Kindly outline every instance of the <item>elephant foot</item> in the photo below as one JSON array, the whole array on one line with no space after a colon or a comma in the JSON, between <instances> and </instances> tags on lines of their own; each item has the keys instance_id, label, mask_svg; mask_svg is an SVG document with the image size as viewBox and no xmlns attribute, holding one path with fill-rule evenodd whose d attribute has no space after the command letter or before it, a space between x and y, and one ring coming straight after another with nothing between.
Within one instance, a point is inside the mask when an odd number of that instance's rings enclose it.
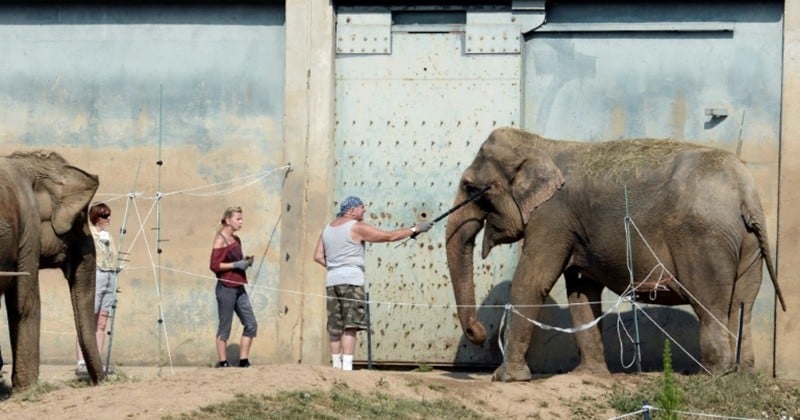
<instances>
[{"instance_id":1,"label":"elephant foot","mask_svg":"<svg viewBox=\"0 0 800 420\"><path fill-rule=\"evenodd\" d=\"M596 362L582 361L572 372L578 373L601 374L610 374L606 364L603 362Z\"/></svg>"},{"instance_id":2,"label":"elephant foot","mask_svg":"<svg viewBox=\"0 0 800 420\"><path fill-rule=\"evenodd\" d=\"M509 364L505 363L498 367L495 371L492 378L492 381L508 382L517 381L531 381L531 372L527 364Z\"/></svg>"}]
</instances>

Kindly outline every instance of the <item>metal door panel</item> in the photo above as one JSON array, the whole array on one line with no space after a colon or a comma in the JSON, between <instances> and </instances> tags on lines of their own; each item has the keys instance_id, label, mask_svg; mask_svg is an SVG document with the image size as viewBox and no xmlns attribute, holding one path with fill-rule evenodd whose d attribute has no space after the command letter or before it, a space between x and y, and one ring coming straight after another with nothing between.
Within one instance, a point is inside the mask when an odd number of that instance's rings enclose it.
<instances>
[{"instance_id":1,"label":"metal door panel","mask_svg":"<svg viewBox=\"0 0 800 420\"><path fill-rule=\"evenodd\" d=\"M335 197L340 200L347 195L360 195L367 204L366 221L382 229L391 230L425 219L431 220L452 206L460 175L473 158L479 146L493 128L504 125L518 125L520 55L466 55L463 50L463 33L392 33L391 55L368 55L340 54L336 60L336 106ZM446 265L444 219L428 233L404 244L367 244L367 290L372 301L373 361L381 363L485 364L497 362L484 344L484 349L465 343L455 312L453 294ZM476 261L476 297L478 303L504 304L514 264L515 247L506 246L495 249L486 261ZM501 310L481 310L480 315L491 330L498 321ZM367 339L362 335L358 342L357 359L367 359ZM338 203L332 203L331 214L335 213Z\"/></svg>"}]
</instances>

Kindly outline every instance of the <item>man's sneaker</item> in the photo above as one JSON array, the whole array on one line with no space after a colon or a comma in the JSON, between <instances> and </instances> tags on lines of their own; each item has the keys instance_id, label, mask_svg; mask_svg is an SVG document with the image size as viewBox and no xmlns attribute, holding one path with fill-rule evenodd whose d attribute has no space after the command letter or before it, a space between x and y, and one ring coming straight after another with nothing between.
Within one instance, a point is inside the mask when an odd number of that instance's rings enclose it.
<instances>
[{"instance_id":1,"label":"man's sneaker","mask_svg":"<svg viewBox=\"0 0 800 420\"><path fill-rule=\"evenodd\" d=\"M251 365L249 361L249 359L241 359L238 366L241 368L247 368L251 367Z\"/></svg>"},{"instance_id":2,"label":"man's sneaker","mask_svg":"<svg viewBox=\"0 0 800 420\"><path fill-rule=\"evenodd\" d=\"M84 361L81 361L77 363L75 370L75 374L79 376L86 375L88 375L88 370Z\"/></svg>"},{"instance_id":3,"label":"man's sneaker","mask_svg":"<svg viewBox=\"0 0 800 420\"><path fill-rule=\"evenodd\" d=\"M226 368L230 366L227 361L220 361L216 363L215 368Z\"/></svg>"}]
</instances>

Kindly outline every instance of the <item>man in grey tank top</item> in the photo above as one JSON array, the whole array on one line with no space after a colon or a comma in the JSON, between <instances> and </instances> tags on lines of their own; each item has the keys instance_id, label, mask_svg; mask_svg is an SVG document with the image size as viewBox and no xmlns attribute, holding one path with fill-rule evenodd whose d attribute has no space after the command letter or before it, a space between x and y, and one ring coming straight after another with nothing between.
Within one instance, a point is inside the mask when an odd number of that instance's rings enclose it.
<instances>
[{"instance_id":1,"label":"man in grey tank top","mask_svg":"<svg viewBox=\"0 0 800 420\"><path fill-rule=\"evenodd\" d=\"M327 307L328 320L327 329L329 333L333 367L351 371L357 331L366 329L366 305L364 289L365 277L364 273L365 243L395 242L429 230L434 223L428 222L419 223L409 228L402 228L391 231L385 231L362 221L366 210L362 200L354 196L349 196L342 201L336 218L324 228L319 238L313 260L327 269L326 279Z\"/></svg>"}]
</instances>

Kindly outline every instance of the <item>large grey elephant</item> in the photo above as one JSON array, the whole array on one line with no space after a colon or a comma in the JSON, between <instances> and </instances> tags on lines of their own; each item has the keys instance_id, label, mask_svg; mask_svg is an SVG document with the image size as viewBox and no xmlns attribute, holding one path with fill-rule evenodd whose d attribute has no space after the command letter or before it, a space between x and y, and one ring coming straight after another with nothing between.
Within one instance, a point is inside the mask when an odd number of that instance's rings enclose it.
<instances>
[{"instance_id":1,"label":"large grey elephant","mask_svg":"<svg viewBox=\"0 0 800 420\"><path fill-rule=\"evenodd\" d=\"M485 340L486 330L476 317L473 277L473 253L476 235L483 229L482 257L486 257L495 245L523 240L519 261L512 279L510 301L523 316L534 320L558 278L564 273L571 315L576 326L588 324L602 313L599 301L604 287L622 295L629 285L625 226L627 188L629 215L646 240L632 239L634 281L646 280L659 259L680 284L664 275L660 285L669 287L670 304L689 303L699 319L701 363L715 373L733 368L735 343L726 330L737 332L739 305L744 304L741 368L752 368L754 357L750 335L751 309L761 284L763 259L785 311L770 255L764 216L754 182L741 160L728 152L695 144L645 139L594 143L549 140L515 128L501 128L492 132L462 176L455 201L459 203L488 186L487 192L449 217L446 232L447 260L456 299L461 326L467 338L478 345ZM534 326L524 318L513 314L509 321L506 361L494 373L495 381L530 380L530 371L525 358ZM575 334L582 361L577 369L607 373L600 325Z\"/></svg>"},{"instance_id":2,"label":"large grey elephant","mask_svg":"<svg viewBox=\"0 0 800 420\"><path fill-rule=\"evenodd\" d=\"M39 151L28 153L15 153L0 159L0 270L8 274L0 277L0 294L5 295L5 299L13 358L12 384L15 390L37 384L40 358L39 352L41 307L39 285L39 268L60 268L68 281L79 343L85 356L91 380L96 383L103 377L101 358L96 344L94 312L95 278L96 261L94 244L87 222L87 207L98 186L98 177L70 165L56 153ZM26 271L27 275L7 275Z\"/></svg>"}]
</instances>

